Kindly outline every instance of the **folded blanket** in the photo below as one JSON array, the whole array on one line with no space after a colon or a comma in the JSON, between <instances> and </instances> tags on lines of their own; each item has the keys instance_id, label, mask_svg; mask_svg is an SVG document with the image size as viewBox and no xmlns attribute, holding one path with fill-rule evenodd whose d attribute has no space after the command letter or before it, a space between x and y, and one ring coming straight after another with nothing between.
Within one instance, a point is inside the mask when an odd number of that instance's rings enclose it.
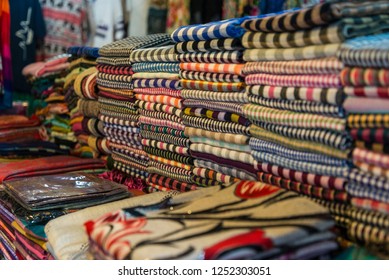
<instances>
[{"instance_id":1,"label":"folded blanket","mask_svg":"<svg viewBox=\"0 0 389 280\"><path fill-rule=\"evenodd\" d=\"M145 139L155 140L159 140L163 142L172 144L177 146L188 147L189 147L190 143L189 139L175 136L171 135L153 132L152 131L142 130L141 133L142 138Z\"/></svg>"},{"instance_id":2,"label":"folded blanket","mask_svg":"<svg viewBox=\"0 0 389 280\"><path fill-rule=\"evenodd\" d=\"M173 106L179 109L182 109L182 99L164 95L159 95L139 94L135 94L136 98L139 100L147 102L164 104Z\"/></svg>"},{"instance_id":3,"label":"folded blanket","mask_svg":"<svg viewBox=\"0 0 389 280\"><path fill-rule=\"evenodd\" d=\"M366 97L377 98L381 98L388 99L389 97L389 87L377 87L373 86L361 87L347 86L345 87L344 88L344 92L347 96Z\"/></svg>"},{"instance_id":4,"label":"folded blanket","mask_svg":"<svg viewBox=\"0 0 389 280\"><path fill-rule=\"evenodd\" d=\"M217 52L211 51L213 52L198 52L179 54L177 59L181 62L187 62L208 63L242 63L243 61L243 52L241 51L215 51Z\"/></svg>"},{"instance_id":5,"label":"folded blanket","mask_svg":"<svg viewBox=\"0 0 389 280\"><path fill-rule=\"evenodd\" d=\"M230 165L225 165L217 163L217 164L210 161L203 160L199 159L195 159L194 162L194 166L198 167L203 168L211 169L219 173L220 173L243 180L256 181L256 176L254 173L250 173L249 171L236 168L235 168Z\"/></svg>"},{"instance_id":6,"label":"folded blanket","mask_svg":"<svg viewBox=\"0 0 389 280\"><path fill-rule=\"evenodd\" d=\"M148 102L141 100L137 100L135 103L138 108L139 106L139 111L141 110L145 111L145 110L153 112L160 112L165 113L176 116L177 117L181 117L182 111L182 110L170 105L160 104L161 103Z\"/></svg>"},{"instance_id":7,"label":"folded blanket","mask_svg":"<svg viewBox=\"0 0 389 280\"><path fill-rule=\"evenodd\" d=\"M347 97L343 105L344 109L349 113L357 113L366 114L373 113L371 114L377 113L386 114L389 110L389 100L387 99L372 98L366 97L367 98L351 97Z\"/></svg>"},{"instance_id":8,"label":"folded blanket","mask_svg":"<svg viewBox=\"0 0 389 280\"><path fill-rule=\"evenodd\" d=\"M181 53L196 52L222 51L240 50L244 49L241 43L240 38L224 38L222 39L217 39L202 41L191 41L179 42L175 44L175 52L181 54Z\"/></svg>"},{"instance_id":9,"label":"folded blanket","mask_svg":"<svg viewBox=\"0 0 389 280\"><path fill-rule=\"evenodd\" d=\"M225 142L211 139L204 137L193 136L191 137L190 138L190 142L193 144L199 144L199 145L203 144L211 146L218 148L224 148L229 150L238 151L236 152L250 153L251 149L249 145L245 144L242 145Z\"/></svg>"},{"instance_id":10,"label":"folded blanket","mask_svg":"<svg viewBox=\"0 0 389 280\"><path fill-rule=\"evenodd\" d=\"M230 122L240 124L246 126L250 126L251 122L245 118L237 114L221 111L209 110L204 108L200 108L186 107L183 111L183 113L189 116L201 117L204 118L216 120L221 121Z\"/></svg>"},{"instance_id":11,"label":"folded blanket","mask_svg":"<svg viewBox=\"0 0 389 280\"><path fill-rule=\"evenodd\" d=\"M134 92L140 94L160 95L165 95L175 97L177 98L181 97L181 90L174 90L166 88L134 88Z\"/></svg>"},{"instance_id":12,"label":"folded blanket","mask_svg":"<svg viewBox=\"0 0 389 280\"><path fill-rule=\"evenodd\" d=\"M155 185L156 184L160 186L164 187L170 190L174 190L181 191L181 192L192 191L198 189L198 186L194 185L195 184L190 184L183 182L178 181L171 178L156 174L151 174L147 179L147 183L149 184L151 183Z\"/></svg>"},{"instance_id":13,"label":"folded blanket","mask_svg":"<svg viewBox=\"0 0 389 280\"><path fill-rule=\"evenodd\" d=\"M380 128L371 128L373 129L367 128L356 128L350 130L350 134L354 140L361 140L367 143L374 143L389 144L389 131L388 129Z\"/></svg>"},{"instance_id":14,"label":"folded blanket","mask_svg":"<svg viewBox=\"0 0 389 280\"><path fill-rule=\"evenodd\" d=\"M187 80L181 79L181 83L183 88L185 89L204 90L220 92L240 92L244 90L246 85L242 82L235 83L215 82L202 81L192 80Z\"/></svg>"},{"instance_id":15,"label":"folded blanket","mask_svg":"<svg viewBox=\"0 0 389 280\"><path fill-rule=\"evenodd\" d=\"M244 79L240 76L235 74L231 74L215 73L204 72L188 71L184 70L180 72L180 76L182 79L191 80L198 80L214 82L228 82L232 83L237 82L242 82Z\"/></svg>"},{"instance_id":16,"label":"folded blanket","mask_svg":"<svg viewBox=\"0 0 389 280\"><path fill-rule=\"evenodd\" d=\"M377 128L389 128L389 115L387 114L349 114L347 120L347 124L349 128L368 128L372 129Z\"/></svg>"},{"instance_id":17,"label":"folded blanket","mask_svg":"<svg viewBox=\"0 0 389 280\"><path fill-rule=\"evenodd\" d=\"M248 143L249 137L244 135L235 134L223 133L212 132L212 131L206 129L190 127L186 127L185 130L185 135L189 137L204 137L218 141L226 142L228 143L240 145L245 145Z\"/></svg>"},{"instance_id":18,"label":"folded blanket","mask_svg":"<svg viewBox=\"0 0 389 280\"><path fill-rule=\"evenodd\" d=\"M244 64L227 64L205 63L185 62L181 62L180 65L180 69L183 70L202 72L217 73L234 74L238 75L242 75L242 70L244 66Z\"/></svg>"},{"instance_id":19,"label":"folded blanket","mask_svg":"<svg viewBox=\"0 0 389 280\"><path fill-rule=\"evenodd\" d=\"M136 89L136 87L147 88L166 88L176 90L181 89L181 84L180 80L174 80L162 79L155 78L157 79L134 79L133 81L133 85Z\"/></svg>"},{"instance_id":20,"label":"folded blanket","mask_svg":"<svg viewBox=\"0 0 389 280\"><path fill-rule=\"evenodd\" d=\"M132 69L134 73L143 72L157 72L174 73L178 73L180 69L179 68L179 64L177 60L177 63L169 63L151 62L147 62L135 63L132 65Z\"/></svg>"},{"instance_id":21,"label":"folded blanket","mask_svg":"<svg viewBox=\"0 0 389 280\"><path fill-rule=\"evenodd\" d=\"M101 73L111 74L116 75L129 75L133 74L133 72L132 67L128 66L116 66L101 64L97 64L96 69Z\"/></svg>"},{"instance_id":22,"label":"folded blanket","mask_svg":"<svg viewBox=\"0 0 389 280\"><path fill-rule=\"evenodd\" d=\"M148 62L177 62L177 55L174 50L174 46L163 46L165 47L149 48L144 48L131 51L130 58L131 63Z\"/></svg>"},{"instance_id":23,"label":"folded blanket","mask_svg":"<svg viewBox=\"0 0 389 280\"><path fill-rule=\"evenodd\" d=\"M238 114L243 116L243 104L242 103L226 102L210 101L206 100L188 99L184 99L183 102L184 107L198 107L205 108L211 110L213 110L224 111Z\"/></svg>"},{"instance_id":24,"label":"folded blanket","mask_svg":"<svg viewBox=\"0 0 389 280\"><path fill-rule=\"evenodd\" d=\"M239 103L248 103L248 99L246 94L243 92L226 92L214 91L204 90L188 89L184 89L181 91L181 95L184 100L184 104L188 104L187 98L188 99L202 101L216 101L221 103L226 102L231 102L232 105L234 102Z\"/></svg>"}]
</instances>

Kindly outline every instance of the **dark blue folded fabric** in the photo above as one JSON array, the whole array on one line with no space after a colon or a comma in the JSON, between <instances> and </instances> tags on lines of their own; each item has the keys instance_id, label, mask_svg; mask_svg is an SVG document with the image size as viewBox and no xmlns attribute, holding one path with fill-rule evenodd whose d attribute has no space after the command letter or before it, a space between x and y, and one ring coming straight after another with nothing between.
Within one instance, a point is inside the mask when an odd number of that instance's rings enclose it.
<instances>
[{"instance_id":1,"label":"dark blue folded fabric","mask_svg":"<svg viewBox=\"0 0 389 280\"><path fill-rule=\"evenodd\" d=\"M71 46L73 47L69 47L67 51L68 54L75 55L81 57L99 58L99 48L82 46Z\"/></svg>"}]
</instances>

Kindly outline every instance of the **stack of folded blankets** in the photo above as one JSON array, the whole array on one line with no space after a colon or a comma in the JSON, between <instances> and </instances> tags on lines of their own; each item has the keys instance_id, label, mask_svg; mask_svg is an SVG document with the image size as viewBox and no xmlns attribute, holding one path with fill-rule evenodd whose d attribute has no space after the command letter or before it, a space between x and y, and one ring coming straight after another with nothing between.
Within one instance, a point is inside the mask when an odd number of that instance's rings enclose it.
<instances>
[{"instance_id":1,"label":"stack of folded blankets","mask_svg":"<svg viewBox=\"0 0 389 280\"><path fill-rule=\"evenodd\" d=\"M125 187L108 183L99 179L88 173L105 167L102 161L94 159L84 159L68 156L54 156L45 158L0 164L0 250L6 259L48 259L52 258L45 244L47 240L43 230L46 223L50 220L65 214L73 212L77 209L113 200L128 197ZM59 176L51 174L60 174L67 172L74 172ZM83 187L79 188L82 183Z\"/></svg>"},{"instance_id":2,"label":"stack of folded blankets","mask_svg":"<svg viewBox=\"0 0 389 280\"><path fill-rule=\"evenodd\" d=\"M132 80L133 71L130 56L132 52L138 49L169 45L171 41L170 37L166 34L155 34L148 36L131 37L108 44L103 46L99 51L100 56L97 60L98 65L97 84L99 89L98 100L101 108L99 118L104 124L104 131L109 142L109 147L112 153L108 160L110 168L125 174L129 179L126 184L132 188L144 188L147 177L148 157L142 146L139 123L139 110L135 103L136 99L133 90L134 86Z\"/></svg>"},{"instance_id":3,"label":"stack of folded blankets","mask_svg":"<svg viewBox=\"0 0 389 280\"><path fill-rule=\"evenodd\" d=\"M242 43L247 49L244 54L246 64L243 71L246 76L247 92L250 104L244 106L245 116L252 121L250 145L253 150L253 156L258 162L255 167L258 171L258 180L270 183L314 197L332 201L348 202L350 194L345 190L350 164L348 158L351 146L350 136L346 133L346 119L342 105L344 97L339 76L344 64L335 57L342 42L349 38L385 30L389 19L388 15L372 15L380 12L379 8L389 6L386 1L360 3L329 3L319 4L307 9L245 21L242 25L249 31L243 36Z\"/></svg>"},{"instance_id":4,"label":"stack of folded blankets","mask_svg":"<svg viewBox=\"0 0 389 280\"><path fill-rule=\"evenodd\" d=\"M134 92L137 100L136 105L139 109L140 116L139 121L141 137L141 143L149 158L147 171L148 175L147 180L148 192L175 190L184 191L194 190L198 187L192 183L191 171L193 166L193 160L190 156L189 149L190 141L184 134L185 127L181 119L183 105L181 95L181 84L179 76L179 65L173 44L169 46L143 49L133 51L130 56L130 60L134 73L132 77L134 86Z\"/></svg>"},{"instance_id":5,"label":"stack of folded blankets","mask_svg":"<svg viewBox=\"0 0 389 280\"><path fill-rule=\"evenodd\" d=\"M69 67L68 59L68 55L64 54L52 58L45 62L37 62L26 66L23 70L23 75L32 83L32 93L35 98L34 102L31 105L37 116L41 118L43 123L46 127L48 136L50 141L57 144L61 147L69 150L74 147L74 146L77 141L71 129L69 111L65 99L65 94L63 90L67 68Z\"/></svg>"},{"instance_id":6,"label":"stack of folded blankets","mask_svg":"<svg viewBox=\"0 0 389 280\"><path fill-rule=\"evenodd\" d=\"M93 218L85 223L86 232L89 238L89 250L94 259L139 259L163 259L167 260L178 259L317 259L330 258L332 252L338 248L334 233L331 232L334 222L326 209L307 198L290 191L259 182L240 181L231 185L210 187L171 197L152 207L136 207L135 202L128 208L112 211L98 218ZM50 228L53 237L54 224ZM59 230L61 224L55 223Z\"/></svg>"},{"instance_id":7,"label":"stack of folded blankets","mask_svg":"<svg viewBox=\"0 0 389 280\"><path fill-rule=\"evenodd\" d=\"M388 147L389 141L389 51L387 47L389 42L389 34L380 34L357 38L346 42L342 47L339 56L345 66L341 74L342 83L347 97L344 103L344 108L348 114L347 121L348 127L355 144L352 154L353 168L349 176L348 193L352 196L351 203L355 207L360 208L359 212L363 212L365 217L375 217L374 219L354 220L350 219L347 226L348 230L348 235L351 239L367 245L376 247L381 251L389 255L389 232L388 228L389 214L389 151Z\"/></svg>"},{"instance_id":8,"label":"stack of folded blankets","mask_svg":"<svg viewBox=\"0 0 389 280\"><path fill-rule=\"evenodd\" d=\"M67 52L71 57L69 58L70 64L66 78L66 98L71 115L71 120L72 130L78 141L72 152L75 155L83 157L97 158L109 154L109 150L107 146L107 140L104 138L103 123L97 119L100 109L100 105L97 99L96 74L97 76L96 61L98 54L98 48L73 46L69 48Z\"/></svg>"},{"instance_id":9,"label":"stack of folded blankets","mask_svg":"<svg viewBox=\"0 0 389 280\"><path fill-rule=\"evenodd\" d=\"M180 63L183 105L183 113L182 117L185 127L185 134L191 141L190 152L194 159L194 167L192 171L193 182L201 186L210 186L225 183L231 183L240 179L249 180L255 180L254 160L251 155L248 143L249 129L250 122L243 115L243 105L248 102L245 92L244 79L242 75L243 63L243 53L240 38L245 30L240 26L244 19L241 19L232 19L213 23L180 27L172 33L172 39L177 43L175 47Z\"/></svg>"},{"instance_id":10,"label":"stack of folded blankets","mask_svg":"<svg viewBox=\"0 0 389 280\"><path fill-rule=\"evenodd\" d=\"M39 119L35 116L28 118L26 116L18 115L4 115L0 117L0 162L4 162L29 158L56 155L66 154L69 152L65 149L61 149L57 144L49 142L45 128L41 124Z\"/></svg>"}]
</instances>

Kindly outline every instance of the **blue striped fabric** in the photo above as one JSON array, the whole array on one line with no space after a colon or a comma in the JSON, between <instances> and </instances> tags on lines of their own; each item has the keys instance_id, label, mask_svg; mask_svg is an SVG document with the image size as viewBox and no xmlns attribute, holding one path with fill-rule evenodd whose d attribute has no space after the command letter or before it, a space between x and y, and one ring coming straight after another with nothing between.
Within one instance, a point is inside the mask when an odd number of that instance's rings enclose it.
<instances>
[{"instance_id":1,"label":"blue striped fabric","mask_svg":"<svg viewBox=\"0 0 389 280\"><path fill-rule=\"evenodd\" d=\"M264 152L252 151L253 157L259 162L265 162L282 166L282 167L304 172L313 173L317 174L322 175L334 176L347 178L349 170L349 167L339 167L327 165L311 163L309 162L305 162L297 160L293 160L276 155Z\"/></svg>"},{"instance_id":2,"label":"blue striped fabric","mask_svg":"<svg viewBox=\"0 0 389 280\"><path fill-rule=\"evenodd\" d=\"M154 63L146 62L148 63L141 62L143 63L136 63L132 65L132 69L135 73L142 72L156 72L175 73L179 73L180 70L179 63Z\"/></svg>"},{"instance_id":3,"label":"blue striped fabric","mask_svg":"<svg viewBox=\"0 0 389 280\"><path fill-rule=\"evenodd\" d=\"M342 167L347 166L348 163L347 160L338 159L330 157L317 153L303 152L295 150L270 142L266 141L253 137L251 137L249 143L251 149L260 152L265 152L295 160L305 161L315 163L327 165L340 166Z\"/></svg>"},{"instance_id":4,"label":"blue striped fabric","mask_svg":"<svg viewBox=\"0 0 389 280\"><path fill-rule=\"evenodd\" d=\"M369 187L361 186L357 184L351 183L349 183L346 187L347 192L352 195L352 196L357 197L367 198L382 202L389 203L389 191Z\"/></svg>"},{"instance_id":5,"label":"blue striped fabric","mask_svg":"<svg viewBox=\"0 0 389 280\"><path fill-rule=\"evenodd\" d=\"M133 81L133 85L134 87L143 88L161 88L178 89L182 89L180 80L157 79L134 79Z\"/></svg>"},{"instance_id":6,"label":"blue striped fabric","mask_svg":"<svg viewBox=\"0 0 389 280\"><path fill-rule=\"evenodd\" d=\"M363 171L361 171L357 169L352 169L349 175L349 182L353 184L370 188L372 187L389 191L389 179L381 176L376 176Z\"/></svg>"},{"instance_id":7,"label":"blue striped fabric","mask_svg":"<svg viewBox=\"0 0 389 280\"><path fill-rule=\"evenodd\" d=\"M245 33L245 29L241 25L244 20L249 19L249 17L244 18L229 19L217 22L213 22L209 23L185 26L180 27L174 31L171 35L172 40L176 42L193 41L201 41L222 38L236 38L241 37Z\"/></svg>"}]
</instances>

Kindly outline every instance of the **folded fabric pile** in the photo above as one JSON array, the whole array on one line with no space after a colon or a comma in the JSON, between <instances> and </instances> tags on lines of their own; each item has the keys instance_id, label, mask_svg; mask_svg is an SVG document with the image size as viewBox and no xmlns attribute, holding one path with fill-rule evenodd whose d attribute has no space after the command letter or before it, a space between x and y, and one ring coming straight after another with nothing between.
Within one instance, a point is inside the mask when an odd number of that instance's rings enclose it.
<instances>
[{"instance_id":1,"label":"folded fabric pile","mask_svg":"<svg viewBox=\"0 0 389 280\"><path fill-rule=\"evenodd\" d=\"M335 236L331 231L334 222L326 209L310 200L295 193L259 182L240 181L231 185L210 187L207 195L198 196L196 191L179 195L169 199L158 209L135 207L112 212L84 223L90 242L90 251L95 259L219 259L313 259L328 258L337 247Z\"/></svg>"},{"instance_id":2,"label":"folded fabric pile","mask_svg":"<svg viewBox=\"0 0 389 280\"><path fill-rule=\"evenodd\" d=\"M341 73L341 79L346 96L344 107L348 114L347 120L348 128L355 144L352 154L352 158L354 167L349 175L348 193L352 196L351 203L356 207L366 209L369 216L385 216L380 221L389 219L389 151L388 147L389 141L389 51L387 47L389 40L389 34L382 34L362 37L347 41L342 47L339 53L339 57L346 66ZM370 247L372 246L389 255L389 235L388 224L376 224L373 219L361 221L349 220L347 224L347 231L349 238Z\"/></svg>"},{"instance_id":3,"label":"folded fabric pile","mask_svg":"<svg viewBox=\"0 0 389 280\"><path fill-rule=\"evenodd\" d=\"M0 117L0 162L4 162L29 158L47 156L68 154L68 151L60 148L57 144L46 141L48 140L46 131L44 127L40 125L40 120L35 116L30 118L20 115L4 115Z\"/></svg>"},{"instance_id":4,"label":"folded fabric pile","mask_svg":"<svg viewBox=\"0 0 389 280\"><path fill-rule=\"evenodd\" d=\"M73 211L75 211L70 209L43 210L31 209L25 209L9 195L3 185L14 184L11 182L24 181L26 188L19 193L28 192L28 195L21 197L21 199L33 200L46 192L43 199L40 203L45 203L49 197L59 197L66 194L64 186L71 179L77 179L77 177L66 177L66 182L61 182L55 186L55 191L47 193L48 188L44 187L42 194L37 194L37 188L35 188L34 181L39 182L41 176L76 171L85 171L90 172L103 169L105 164L102 161L93 159L84 159L68 156L52 156L52 157L29 160L24 160L19 162L5 163L0 163L0 248L6 259L48 259L52 258L47 251L45 235L43 231L43 227L49 220ZM83 191L83 188L77 188L78 191ZM86 199L88 196L84 196L80 199ZM82 179L78 182L82 183Z\"/></svg>"},{"instance_id":5,"label":"folded fabric pile","mask_svg":"<svg viewBox=\"0 0 389 280\"><path fill-rule=\"evenodd\" d=\"M194 165L192 178L194 182L200 186L210 186L225 183L231 183L240 179L249 180L255 180L254 160L250 153L250 148L248 144L249 128L250 123L243 115L243 105L248 102L247 97L244 92L245 88L244 79L242 75L243 61L243 49L240 38L245 30L240 26L245 18L240 18L205 24L180 27L172 33L172 38L177 43L175 47L180 63L180 74L182 87L183 109L182 119L185 126L185 134L191 141L190 152L194 159Z\"/></svg>"},{"instance_id":6,"label":"folded fabric pile","mask_svg":"<svg viewBox=\"0 0 389 280\"><path fill-rule=\"evenodd\" d=\"M23 70L23 74L32 84L32 94L34 94L35 100L31 105L37 116L40 117L47 130L50 141L57 144L62 148L70 150L75 144L77 140L71 130L69 110L65 100L64 86L66 73L69 66L68 57L67 53L55 57L45 62L37 62L26 66Z\"/></svg>"},{"instance_id":7,"label":"folded fabric pile","mask_svg":"<svg viewBox=\"0 0 389 280\"><path fill-rule=\"evenodd\" d=\"M103 122L98 119L100 108L100 103L98 102L97 83L96 84L97 76L96 60L98 57L98 48L73 46L69 48L67 53L71 55L69 59L71 62L66 79L66 97L71 115L70 123L73 131L78 141L76 146L73 151L73 154L85 157L104 157L110 153L104 131Z\"/></svg>"},{"instance_id":8,"label":"folded fabric pile","mask_svg":"<svg viewBox=\"0 0 389 280\"><path fill-rule=\"evenodd\" d=\"M142 146L139 125L139 110L135 103L136 99L133 91L134 85L132 79L133 70L130 58L131 53L138 49L169 45L171 41L170 37L166 34L156 34L148 36L131 37L108 44L103 46L99 51L100 56L97 60L97 84L99 89L98 98L101 107L99 118L104 124L104 131L107 137L112 154L108 159L110 169L117 170L125 174L129 179L126 184L131 188L143 188L146 186L145 181L147 177L148 157ZM107 178L116 177L116 173L115 176L108 175Z\"/></svg>"},{"instance_id":9,"label":"folded fabric pile","mask_svg":"<svg viewBox=\"0 0 389 280\"><path fill-rule=\"evenodd\" d=\"M173 45L169 46L136 50L131 53L130 60L134 73L132 77L134 86L134 92L137 100L136 105L139 109L140 116L139 121L141 136L141 143L149 158L147 170L148 176L147 178L148 192L175 190L184 191L196 190L197 186L192 181L191 172L193 165L193 160L189 152L189 139L184 134L184 127L181 115L183 107L181 93L181 84L179 74L179 64Z\"/></svg>"}]
</instances>

